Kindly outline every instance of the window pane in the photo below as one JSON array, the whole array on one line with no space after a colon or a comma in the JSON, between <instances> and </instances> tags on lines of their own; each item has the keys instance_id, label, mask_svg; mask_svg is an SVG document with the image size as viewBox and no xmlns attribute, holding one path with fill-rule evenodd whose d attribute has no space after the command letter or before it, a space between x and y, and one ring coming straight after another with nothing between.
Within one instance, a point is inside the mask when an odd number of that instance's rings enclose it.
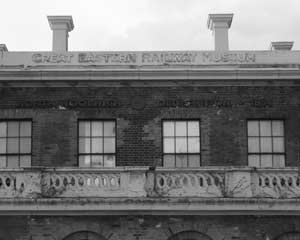
<instances>
[{"instance_id":1,"label":"window pane","mask_svg":"<svg viewBox=\"0 0 300 240\"><path fill-rule=\"evenodd\" d=\"M163 136L174 136L174 122L168 121L167 121L163 123Z\"/></svg>"},{"instance_id":2,"label":"window pane","mask_svg":"<svg viewBox=\"0 0 300 240\"><path fill-rule=\"evenodd\" d=\"M7 135L7 123L5 122L0 122L0 137L6 137Z\"/></svg>"},{"instance_id":3,"label":"window pane","mask_svg":"<svg viewBox=\"0 0 300 240\"><path fill-rule=\"evenodd\" d=\"M188 158L188 167L200 167L200 156L198 155L189 155Z\"/></svg>"},{"instance_id":4,"label":"window pane","mask_svg":"<svg viewBox=\"0 0 300 240\"><path fill-rule=\"evenodd\" d=\"M115 156L113 155L104 155L104 167L115 167Z\"/></svg>"},{"instance_id":5,"label":"window pane","mask_svg":"<svg viewBox=\"0 0 300 240\"><path fill-rule=\"evenodd\" d=\"M81 155L80 157L79 155L79 167L90 167L90 161L91 163L90 156L91 155L83 156L85 155Z\"/></svg>"},{"instance_id":6,"label":"window pane","mask_svg":"<svg viewBox=\"0 0 300 240\"><path fill-rule=\"evenodd\" d=\"M264 153L268 152L272 152L272 141L270 137L262 137L260 138L261 146L261 152Z\"/></svg>"},{"instance_id":7,"label":"window pane","mask_svg":"<svg viewBox=\"0 0 300 240\"><path fill-rule=\"evenodd\" d=\"M260 149L259 148L259 138L257 137L249 137L248 140L248 152L251 153L259 153Z\"/></svg>"},{"instance_id":8,"label":"window pane","mask_svg":"<svg viewBox=\"0 0 300 240\"><path fill-rule=\"evenodd\" d=\"M90 122L86 121L80 121L79 124L79 136L81 137L90 136Z\"/></svg>"},{"instance_id":9,"label":"window pane","mask_svg":"<svg viewBox=\"0 0 300 240\"><path fill-rule=\"evenodd\" d=\"M259 161L260 156L258 155L249 155L248 158L248 163L250 167L260 167L260 159Z\"/></svg>"},{"instance_id":10,"label":"window pane","mask_svg":"<svg viewBox=\"0 0 300 240\"><path fill-rule=\"evenodd\" d=\"M273 152L282 153L284 152L284 138L282 137L274 137L273 140Z\"/></svg>"},{"instance_id":11,"label":"window pane","mask_svg":"<svg viewBox=\"0 0 300 240\"><path fill-rule=\"evenodd\" d=\"M200 144L199 137L189 137L188 140L188 153L199 153L200 151Z\"/></svg>"},{"instance_id":12,"label":"window pane","mask_svg":"<svg viewBox=\"0 0 300 240\"><path fill-rule=\"evenodd\" d=\"M274 120L276 121L272 121L272 135L275 136L284 136L284 126L283 121L279 120Z\"/></svg>"},{"instance_id":13,"label":"window pane","mask_svg":"<svg viewBox=\"0 0 300 240\"><path fill-rule=\"evenodd\" d=\"M104 153L115 153L115 138L104 138Z\"/></svg>"},{"instance_id":14,"label":"window pane","mask_svg":"<svg viewBox=\"0 0 300 240\"><path fill-rule=\"evenodd\" d=\"M187 136L187 122L183 121L177 121L175 124L175 132L176 136Z\"/></svg>"},{"instance_id":15,"label":"window pane","mask_svg":"<svg viewBox=\"0 0 300 240\"><path fill-rule=\"evenodd\" d=\"M248 128L247 126L248 132L248 136L259 136L259 121L248 121Z\"/></svg>"},{"instance_id":16,"label":"window pane","mask_svg":"<svg viewBox=\"0 0 300 240\"><path fill-rule=\"evenodd\" d=\"M168 167L172 168L175 167L175 155L164 155L164 160L163 165L164 167Z\"/></svg>"},{"instance_id":17,"label":"window pane","mask_svg":"<svg viewBox=\"0 0 300 240\"><path fill-rule=\"evenodd\" d=\"M175 151L175 143L174 138L164 138L164 153L174 153Z\"/></svg>"},{"instance_id":18,"label":"window pane","mask_svg":"<svg viewBox=\"0 0 300 240\"><path fill-rule=\"evenodd\" d=\"M187 167L187 155L176 155L176 167Z\"/></svg>"},{"instance_id":19,"label":"window pane","mask_svg":"<svg viewBox=\"0 0 300 240\"><path fill-rule=\"evenodd\" d=\"M10 168L19 168L19 160L18 156L8 156L7 159L7 167Z\"/></svg>"},{"instance_id":20,"label":"window pane","mask_svg":"<svg viewBox=\"0 0 300 240\"><path fill-rule=\"evenodd\" d=\"M280 168L285 167L285 156L283 155L273 155L273 165L274 163L273 167L276 168Z\"/></svg>"},{"instance_id":21,"label":"window pane","mask_svg":"<svg viewBox=\"0 0 300 240\"><path fill-rule=\"evenodd\" d=\"M106 122L105 120L104 125L104 136L115 136L115 123L113 122Z\"/></svg>"},{"instance_id":22,"label":"window pane","mask_svg":"<svg viewBox=\"0 0 300 240\"><path fill-rule=\"evenodd\" d=\"M95 155L93 156L92 157L91 166L94 167L103 167L103 156L101 155Z\"/></svg>"},{"instance_id":23,"label":"window pane","mask_svg":"<svg viewBox=\"0 0 300 240\"><path fill-rule=\"evenodd\" d=\"M79 141L79 153L90 153L90 138L80 138Z\"/></svg>"},{"instance_id":24,"label":"window pane","mask_svg":"<svg viewBox=\"0 0 300 240\"><path fill-rule=\"evenodd\" d=\"M91 121L92 127L92 136L103 136L103 122L97 121L93 121L92 123Z\"/></svg>"},{"instance_id":25,"label":"window pane","mask_svg":"<svg viewBox=\"0 0 300 240\"><path fill-rule=\"evenodd\" d=\"M17 138L8 138L7 141L8 146L7 147L7 153L19 153L19 139Z\"/></svg>"},{"instance_id":26,"label":"window pane","mask_svg":"<svg viewBox=\"0 0 300 240\"><path fill-rule=\"evenodd\" d=\"M176 138L176 153L186 153L187 151L187 138L182 137L180 138Z\"/></svg>"},{"instance_id":27,"label":"window pane","mask_svg":"<svg viewBox=\"0 0 300 240\"><path fill-rule=\"evenodd\" d=\"M92 143L92 153L103 153L103 139L101 138L93 138L91 139Z\"/></svg>"},{"instance_id":28,"label":"window pane","mask_svg":"<svg viewBox=\"0 0 300 240\"><path fill-rule=\"evenodd\" d=\"M20 153L31 153L31 138L20 138Z\"/></svg>"},{"instance_id":29,"label":"window pane","mask_svg":"<svg viewBox=\"0 0 300 240\"><path fill-rule=\"evenodd\" d=\"M188 136L198 136L200 135L199 122L197 121L188 121Z\"/></svg>"},{"instance_id":30,"label":"window pane","mask_svg":"<svg viewBox=\"0 0 300 240\"><path fill-rule=\"evenodd\" d=\"M6 156L0 156L0 168L6 168Z\"/></svg>"},{"instance_id":31,"label":"window pane","mask_svg":"<svg viewBox=\"0 0 300 240\"><path fill-rule=\"evenodd\" d=\"M260 121L260 136L271 136L271 121Z\"/></svg>"},{"instance_id":32,"label":"window pane","mask_svg":"<svg viewBox=\"0 0 300 240\"><path fill-rule=\"evenodd\" d=\"M31 156L20 156L20 167L30 167L31 165Z\"/></svg>"},{"instance_id":33,"label":"window pane","mask_svg":"<svg viewBox=\"0 0 300 240\"><path fill-rule=\"evenodd\" d=\"M10 121L6 124L8 124L8 136L11 137L15 137L19 136L19 122L14 121Z\"/></svg>"},{"instance_id":34,"label":"window pane","mask_svg":"<svg viewBox=\"0 0 300 240\"><path fill-rule=\"evenodd\" d=\"M25 136L30 137L31 135L31 122L29 121L23 121L25 122L20 122L20 136Z\"/></svg>"},{"instance_id":35,"label":"window pane","mask_svg":"<svg viewBox=\"0 0 300 240\"><path fill-rule=\"evenodd\" d=\"M0 138L0 153L3 153L1 154L6 153L6 140L7 142L6 138Z\"/></svg>"},{"instance_id":36,"label":"window pane","mask_svg":"<svg viewBox=\"0 0 300 240\"><path fill-rule=\"evenodd\" d=\"M272 155L261 155L261 167L271 167L273 166L272 161Z\"/></svg>"}]
</instances>

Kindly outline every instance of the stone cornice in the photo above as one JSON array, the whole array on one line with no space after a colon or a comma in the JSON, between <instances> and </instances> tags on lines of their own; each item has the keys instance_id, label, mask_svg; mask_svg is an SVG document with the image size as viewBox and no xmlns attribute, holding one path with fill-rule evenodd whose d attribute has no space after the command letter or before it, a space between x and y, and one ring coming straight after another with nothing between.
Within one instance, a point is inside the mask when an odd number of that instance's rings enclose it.
<instances>
[{"instance_id":1,"label":"stone cornice","mask_svg":"<svg viewBox=\"0 0 300 240\"><path fill-rule=\"evenodd\" d=\"M285 68L281 67L275 68L242 68L238 67L224 68L192 68L188 67L186 68L152 69L148 68L122 69L96 69L92 70L84 69L75 70L69 69L50 69L46 70L32 69L24 70L24 68L14 69L4 69L0 70L0 84L7 86L13 86L19 83L30 85L47 83L51 86L70 85L79 85L83 86L87 83L97 86L97 84L114 84L120 82L130 82L137 85L146 83L152 85L161 84L172 85L172 82L184 82L188 84L213 85L217 85L221 84L226 85L266 85L270 83L281 85L291 85L300 84L300 68L295 67Z\"/></svg>"},{"instance_id":2,"label":"stone cornice","mask_svg":"<svg viewBox=\"0 0 300 240\"><path fill-rule=\"evenodd\" d=\"M0 199L0 215L26 215L30 214L39 215L108 215L123 215L127 214L144 215L150 214L163 215L252 215L300 215L300 199L294 199L285 200L279 199L258 199L206 198L202 199L196 198L164 198L166 199L158 198L67 198L45 199Z\"/></svg>"},{"instance_id":3,"label":"stone cornice","mask_svg":"<svg viewBox=\"0 0 300 240\"><path fill-rule=\"evenodd\" d=\"M72 16L47 16L47 18L49 22L50 28L54 30L59 29L63 29L68 31L68 32L73 30L74 29L74 25L73 21Z\"/></svg>"},{"instance_id":4,"label":"stone cornice","mask_svg":"<svg viewBox=\"0 0 300 240\"><path fill-rule=\"evenodd\" d=\"M209 14L208 17L207 25L210 30L213 30L215 26L214 25L218 24L222 24L228 28L232 27L231 26L233 15L234 14Z\"/></svg>"}]
</instances>

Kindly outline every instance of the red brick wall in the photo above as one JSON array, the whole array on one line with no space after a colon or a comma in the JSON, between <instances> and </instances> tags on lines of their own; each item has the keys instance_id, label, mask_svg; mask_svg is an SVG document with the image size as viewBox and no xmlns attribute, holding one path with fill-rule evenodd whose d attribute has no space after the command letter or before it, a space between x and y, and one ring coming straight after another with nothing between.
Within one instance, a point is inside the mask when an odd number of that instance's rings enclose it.
<instances>
[{"instance_id":1,"label":"red brick wall","mask_svg":"<svg viewBox=\"0 0 300 240\"><path fill-rule=\"evenodd\" d=\"M114 87L92 88L49 88L45 87L41 88L11 88L7 87L1 88L0 101L0 119L23 118L31 118L33 122L33 165L40 166L77 166L77 119L117 119L117 165L153 165L155 161L161 164L162 151L161 136L161 120L166 119L187 119L192 118L201 120L202 165L240 165L247 165L247 149L246 120L250 118L277 118L285 120L286 147L286 165L291 166L299 165L297 158L297 141L300 137L300 87L279 87L273 86L214 87L180 86L166 87L128 87L119 85Z\"/></svg>"}]
</instances>

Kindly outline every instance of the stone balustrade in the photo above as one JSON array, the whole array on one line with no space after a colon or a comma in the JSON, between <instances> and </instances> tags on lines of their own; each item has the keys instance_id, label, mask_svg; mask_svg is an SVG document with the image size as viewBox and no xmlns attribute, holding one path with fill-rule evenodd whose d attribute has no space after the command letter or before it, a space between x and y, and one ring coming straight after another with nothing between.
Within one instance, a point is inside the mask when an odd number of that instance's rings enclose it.
<instances>
[{"instance_id":1,"label":"stone balustrade","mask_svg":"<svg viewBox=\"0 0 300 240\"><path fill-rule=\"evenodd\" d=\"M41 197L41 183L42 175L41 171L31 170L0 170L0 198L36 198Z\"/></svg>"},{"instance_id":2,"label":"stone balustrade","mask_svg":"<svg viewBox=\"0 0 300 240\"><path fill-rule=\"evenodd\" d=\"M145 169L133 168L129 169L123 168L122 169L116 168L110 169L67 169L45 170L43 173L43 185L42 190L43 196L50 197L144 197L146 194L144 187L146 181L145 176Z\"/></svg>"},{"instance_id":3,"label":"stone balustrade","mask_svg":"<svg viewBox=\"0 0 300 240\"><path fill-rule=\"evenodd\" d=\"M187 170L174 170L176 171L168 170L161 170L156 174L155 183L155 190L159 196L178 197L222 197L224 189L224 172L220 171L213 171L213 172L202 170L193 170L195 171Z\"/></svg>"},{"instance_id":4,"label":"stone balustrade","mask_svg":"<svg viewBox=\"0 0 300 240\"><path fill-rule=\"evenodd\" d=\"M289 170L285 171L275 170L270 170L266 172L264 171L260 171L256 182L256 186L255 197L268 198L296 198L300 197L300 174L299 170L293 171Z\"/></svg>"},{"instance_id":5,"label":"stone balustrade","mask_svg":"<svg viewBox=\"0 0 300 240\"><path fill-rule=\"evenodd\" d=\"M204 198L265 198L288 199L300 197L300 173L298 168L272 169L236 168L224 167L206 167L195 169L172 169L158 168L154 171L147 168L119 167L121 168L99 169L64 168L58 169L20 169L16 170L2 169L0 172L0 198L85 198L89 197L106 198L114 197L127 198L179 198L183 197Z\"/></svg>"}]
</instances>

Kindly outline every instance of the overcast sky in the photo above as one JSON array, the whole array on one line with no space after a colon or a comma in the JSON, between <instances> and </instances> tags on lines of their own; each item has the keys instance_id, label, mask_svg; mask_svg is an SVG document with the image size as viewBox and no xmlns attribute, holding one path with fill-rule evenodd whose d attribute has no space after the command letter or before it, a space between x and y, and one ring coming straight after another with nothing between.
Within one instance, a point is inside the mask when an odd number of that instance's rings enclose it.
<instances>
[{"instance_id":1,"label":"overcast sky","mask_svg":"<svg viewBox=\"0 0 300 240\"><path fill-rule=\"evenodd\" d=\"M232 25L229 31L229 45L231 50L268 50L271 41L294 41L294 50L300 50L300 0L158 0L2 0L0 18L0 43L5 43L10 51L51 51L52 34L46 16L51 15L72 15L75 27L69 38L69 51L93 51L170 50L213 50L213 37L207 26L207 18L209 13L234 13Z\"/></svg>"}]
</instances>

